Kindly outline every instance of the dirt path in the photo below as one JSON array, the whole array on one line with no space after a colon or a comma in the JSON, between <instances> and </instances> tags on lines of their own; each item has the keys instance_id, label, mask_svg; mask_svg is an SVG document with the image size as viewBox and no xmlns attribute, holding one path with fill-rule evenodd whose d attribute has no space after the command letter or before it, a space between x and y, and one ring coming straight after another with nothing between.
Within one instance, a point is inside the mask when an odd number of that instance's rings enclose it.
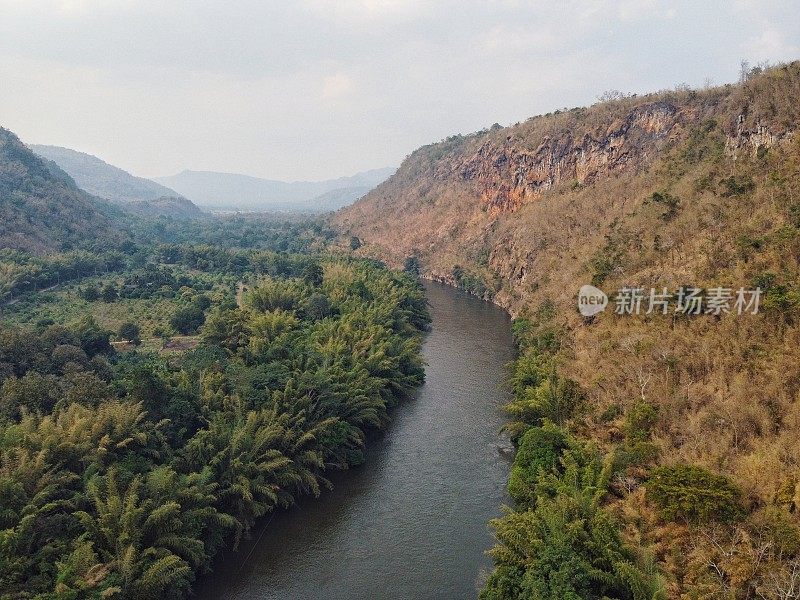
<instances>
[{"instance_id":1,"label":"dirt path","mask_svg":"<svg viewBox=\"0 0 800 600\"><path fill-rule=\"evenodd\" d=\"M237 283L236 300L236 304L240 309L243 305L243 295L247 288L244 283L244 282L240 281Z\"/></svg>"},{"instance_id":2,"label":"dirt path","mask_svg":"<svg viewBox=\"0 0 800 600\"><path fill-rule=\"evenodd\" d=\"M14 305L20 301L26 294L22 292L18 297L1 303L0 306L10 306ZM40 293L52 291L59 287L59 284L55 284L41 290L34 290L33 294L34 293Z\"/></svg>"}]
</instances>

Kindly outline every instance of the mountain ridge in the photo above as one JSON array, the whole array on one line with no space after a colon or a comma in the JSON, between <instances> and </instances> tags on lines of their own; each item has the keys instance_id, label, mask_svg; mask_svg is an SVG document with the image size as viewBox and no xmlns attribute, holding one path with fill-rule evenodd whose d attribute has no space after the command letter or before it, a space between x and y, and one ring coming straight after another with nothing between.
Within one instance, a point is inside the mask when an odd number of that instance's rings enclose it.
<instances>
[{"instance_id":1,"label":"mountain ridge","mask_svg":"<svg viewBox=\"0 0 800 600\"><path fill-rule=\"evenodd\" d=\"M628 179L642 181L642 176L667 150L713 132L701 130L704 125L710 126L722 145L717 150L734 163L796 139L797 109L776 120L759 117L747 103L743 86L728 85L702 92L683 90L641 97L633 96L612 102L539 116L508 128L495 127L468 135L457 135L413 151L394 175L353 205L339 211L331 218L343 231L373 245L372 251L397 266L408 256L419 258L430 276L449 280L461 243L467 240L474 252L492 252L482 261L473 260L482 280L491 288L501 255L515 252L505 244L493 244L499 229L513 231L515 213L529 218L539 201L555 202L555 197L584 194L595 186L603 187L608 181ZM519 298L511 298L503 285L495 300L513 312L519 308ZM750 94L753 104L790 103L788 90L779 90L780 100ZM797 88L797 61L777 72L787 74L790 89ZM766 74L750 82L770 81ZM504 272L514 280L522 275ZM629 190L621 189L619 195L628 195Z\"/></svg>"},{"instance_id":2,"label":"mountain ridge","mask_svg":"<svg viewBox=\"0 0 800 600\"><path fill-rule=\"evenodd\" d=\"M179 218L193 218L201 216L201 210L192 202L175 191L151 180L136 176L93 155L65 147L45 145L30 145L29 147L38 155L56 164L74 180L77 186L95 196L107 199L120 205L130 212L144 216L164 215Z\"/></svg>"},{"instance_id":3,"label":"mountain ridge","mask_svg":"<svg viewBox=\"0 0 800 600\"><path fill-rule=\"evenodd\" d=\"M94 246L122 242L127 235L119 229L110 215L114 213L114 208L93 197L75 184L74 180L54 163L35 154L10 131L0 127L0 233L0 248L18 249L38 253L67 249L91 239Z\"/></svg>"},{"instance_id":4,"label":"mountain ridge","mask_svg":"<svg viewBox=\"0 0 800 600\"><path fill-rule=\"evenodd\" d=\"M396 169L386 168L364 171L351 176L319 181L297 181L289 182L262 178L243 174L208 171L185 170L175 175L153 178L156 182L166 185L193 199L202 206L210 208L263 210L292 210L321 212L314 203L319 203L328 210L337 209L360 196L365 187L370 189L388 177ZM341 200L331 204L325 196L336 190L349 190L345 193L340 192Z\"/></svg>"}]
</instances>

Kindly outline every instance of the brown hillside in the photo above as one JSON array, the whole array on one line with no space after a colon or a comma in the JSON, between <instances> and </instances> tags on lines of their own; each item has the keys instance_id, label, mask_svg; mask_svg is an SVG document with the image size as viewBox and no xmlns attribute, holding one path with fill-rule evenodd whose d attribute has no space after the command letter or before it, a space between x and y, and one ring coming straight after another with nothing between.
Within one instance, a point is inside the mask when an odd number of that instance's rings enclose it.
<instances>
[{"instance_id":1,"label":"brown hillside","mask_svg":"<svg viewBox=\"0 0 800 600\"><path fill-rule=\"evenodd\" d=\"M572 428L606 447L622 439L625 416L637 401L656 406L659 420L653 434L659 464L690 463L730 476L746 497L747 519L733 528L693 527L658 520L639 487L645 480L634 473L612 505L629 540L652 550L666 578L669 597L779 598L779 585L800 569L800 554L781 550L765 533L765 515L779 510L797 531L800 494L800 214L800 61L751 75L740 84L699 91L681 90L628 98L533 118L522 124L451 138L415 151L392 178L333 218L345 234L360 237L363 251L399 266L408 255L418 257L424 275L462 286L505 307L540 331L557 332L559 372L577 381L587 395L587 407ZM676 290L681 285L765 289L759 315L614 315L614 305L593 319L583 319L576 310L576 294L582 284L593 283L610 293L625 286Z\"/></svg>"},{"instance_id":2,"label":"brown hillside","mask_svg":"<svg viewBox=\"0 0 800 600\"><path fill-rule=\"evenodd\" d=\"M701 91L683 90L630 98L533 118L522 124L452 138L416 150L389 180L334 217L334 222L373 247L364 249L399 265L409 254L419 257L427 274L453 281L453 267L459 264L486 284L486 295L515 312L530 299L529 288L542 286L541 277L552 278L555 264L578 282L589 258L601 250L612 221L631 226L637 220L642 232L679 235L690 215L703 209L714 198L726 208L741 204L741 197L725 201L718 188L719 180L747 169L757 152L791 153L800 111L796 99L800 90L800 62L752 78L744 84ZM690 187L682 196L684 217L668 224L658 218L655 210L646 211L646 197L660 189L676 190L688 183ZM706 169L702 176L718 178L699 189L695 184L698 168Z\"/></svg>"}]
</instances>

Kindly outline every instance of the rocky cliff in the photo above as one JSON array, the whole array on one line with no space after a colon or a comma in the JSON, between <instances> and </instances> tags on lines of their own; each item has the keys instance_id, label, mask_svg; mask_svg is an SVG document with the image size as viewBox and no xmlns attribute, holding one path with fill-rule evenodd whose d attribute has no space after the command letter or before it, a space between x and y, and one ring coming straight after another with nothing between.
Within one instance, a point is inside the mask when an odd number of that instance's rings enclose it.
<instances>
[{"instance_id":1,"label":"rocky cliff","mask_svg":"<svg viewBox=\"0 0 800 600\"><path fill-rule=\"evenodd\" d=\"M417 150L406 160L395 175L356 204L339 212L333 219L346 233L366 241L364 252L373 253L398 266L406 256L417 256L426 275L455 282L453 270L469 272L468 281L484 296L491 297L515 311L521 307L525 291L518 288L533 277L551 277L547 270L537 271L537 262L547 263L553 253L573 257L584 267L588 257L602 249L607 226L615 219L626 220L626 211L644 207L646 198L659 189L682 187L683 172L700 163L715 166L713 177L720 179L725 168L733 174L736 164L791 145L798 122L796 95L800 86L800 63L794 63L741 83L707 90L679 90L626 98L537 117L511 127L491 129L465 136L455 136ZM561 240L564 231L583 235L580 249L574 240L552 246L553 237ZM708 189L686 192L680 201L693 205Z\"/></svg>"}]
</instances>

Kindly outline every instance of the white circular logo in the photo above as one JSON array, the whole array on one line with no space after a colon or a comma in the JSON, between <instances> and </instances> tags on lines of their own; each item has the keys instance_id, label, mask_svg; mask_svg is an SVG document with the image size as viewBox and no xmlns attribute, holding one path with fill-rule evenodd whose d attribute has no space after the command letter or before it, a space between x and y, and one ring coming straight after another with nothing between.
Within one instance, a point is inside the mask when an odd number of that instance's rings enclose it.
<instances>
[{"instance_id":1,"label":"white circular logo","mask_svg":"<svg viewBox=\"0 0 800 600\"><path fill-rule=\"evenodd\" d=\"M603 291L591 285L586 284L580 288L578 296L578 309L581 315L588 317L593 316L605 310L608 303L608 297Z\"/></svg>"}]
</instances>

